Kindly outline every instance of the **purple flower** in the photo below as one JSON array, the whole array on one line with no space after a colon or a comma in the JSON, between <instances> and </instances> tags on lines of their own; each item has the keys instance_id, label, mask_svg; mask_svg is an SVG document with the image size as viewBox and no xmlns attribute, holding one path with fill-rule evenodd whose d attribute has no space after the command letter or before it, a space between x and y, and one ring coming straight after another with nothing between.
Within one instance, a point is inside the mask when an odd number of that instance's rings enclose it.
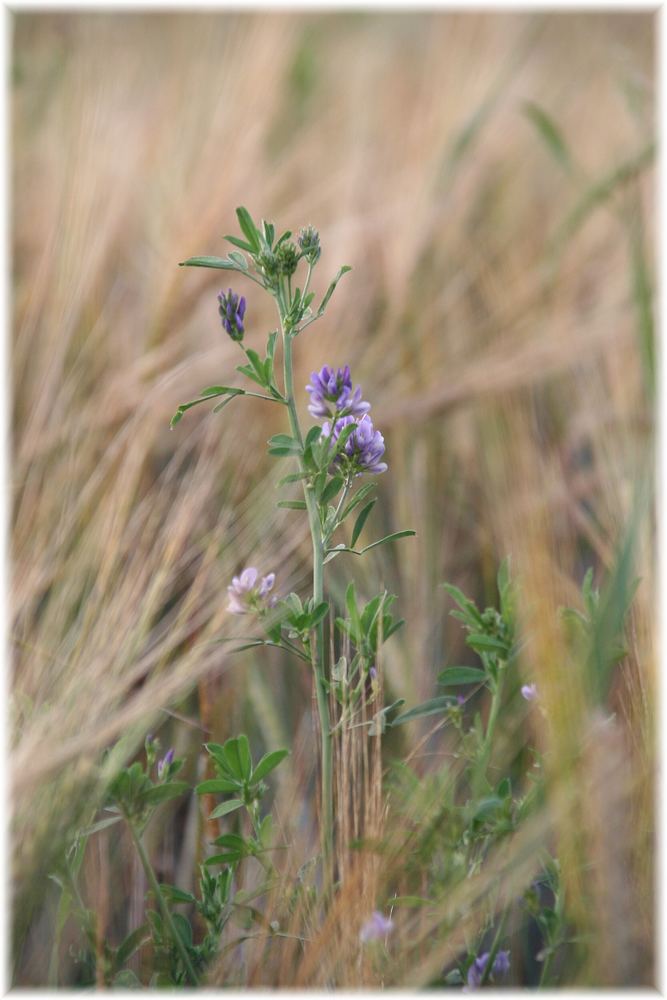
<instances>
[{"instance_id":1,"label":"purple flower","mask_svg":"<svg viewBox=\"0 0 667 1000\"><path fill-rule=\"evenodd\" d=\"M369 919L363 925L360 932L360 941L363 943L379 939L387 936L394 928L394 924L391 918L386 918L378 911L374 911Z\"/></svg>"},{"instance_id":2,"label":"purple flower","mask_svg":"<svg viewBox=\"0 0 667 1000\"><path fill-rule=\"evenodd\" d=\"M170 748L165 755L165 757L158 762L157 771L158 778L161 780L172 763L174 759L174 749Z\"/></svg>"},{"instance_id":3,"label":"purple flower","mask_svg":"<svg viewBox=\"0 0 667 1000\"><path fill-rule=\"evenodd\" d=\"M384 439L381 433L375 430L369 414L365 414L357 420L351 415L340 418L333 425L327 420L322 426L322 435L335 443L346 426L357 425L345 442L343 449L334 457L334 462L344 467L344 471L356 476L364 472L381 473L387 470L388 465L380 460L385 450Z\"/></svg>"},{"instance_id":4,"label":"purple flower","mask_svg":"<svg viewBox=\"0 0 667 1000\"><path fill-rule=\"evenodd\" d=\"M535 701L539 698L537 687L534 683L529 685L523 685L521 688L521 694L524 699L530 702Z\"/></svg>"},{"instance_id":5,"label":"purple flower","mask_svg":"<svg viewBox=\"0 0 667 1000\"><path fill-rule=\"evenodd\" d=\"M313 372L306 390L310 394L309 413L316 418L329 417L335 419L346 415L361 416L370 410L370 403L361 400L361 389L358 385L353 391L350 369L348 365L336 370L326 365L318 372Z\"/></svg>"},{"instance_id":6,"label":"purple flower","mask_svg":"<svg viewBox=\"0 0 667 1000\"><path fill-rule=\"evenodd\" d=\"M482 979L489 957L489 952L485 952L473 961L468 970L467 977L467 986L468 990L479 988L481 984ZM499 950L495 958L491 970L491 975L498 976L508 974L510 966L509 951Z\"/></svg>"},{"instance_id":7,"label":"purple flower","mask_svg":"<svg viewBox=\"0 0 667 1000\"><path fill-rule=\"evenodd\" d=\"M257 569L253 567L248 567L242 571L240 575L233 577L232 583L228 588L229 601L227 610L234 614L243 614L253 610L260 610L273 605L276 599L268 599L268 595L275 582L275 573L271 573L258 580L259 575Z\"/></svg>"},{"instance_id":8,"label":"purple flower","mask_svg":"<svg viewBox=\"0 0 667 1000\"><path fill-rule=\"evenodd\" d=\"M239 299L238 294L233 293L230 287L226 296L222 291L218 294L219 310L223 326L231 338L235 341L242 341L244 333L244 325L243 321L246 308L246 301L244 296Z\"/></svg>"}]
</instances>

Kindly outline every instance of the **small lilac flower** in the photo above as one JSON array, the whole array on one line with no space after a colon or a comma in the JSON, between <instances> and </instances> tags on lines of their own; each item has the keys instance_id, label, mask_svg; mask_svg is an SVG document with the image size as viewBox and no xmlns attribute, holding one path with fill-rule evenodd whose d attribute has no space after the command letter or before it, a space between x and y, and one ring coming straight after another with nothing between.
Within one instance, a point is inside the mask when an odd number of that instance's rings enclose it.
<instances>
[{"instance_id":1,"label":"small lilac flower","mask_svg":"<svg viewBox=\"0 0 667 1000\"><path fill-rule=\"evenodd\" d=\"M362 926L359 937L361 942L364 943L386 937L394 928L394 923L390 918L386 918L378 911L374 911L369 919Z\"/></svg>"},{"instance_id":2,"label":"small lilac flower","mask_svg":"<svg viewBox=\"0 0 667 1000\"><path fill-rule=\"evenodd\" d=\"M257 569L253 567L248 567L242 571L240 575L233 577L232 583L228 588L229 601L227 610L234 614L243 614L253 610L260 610L274 605L276 599L269 599L268 595L275 582L275 573L270 573L258 581L259 575Z\"/></svg>"},{"instance_id":3,"label":"small lilac flower","mask_svg":"<svg viewBox=\"0 0 667 1000\"><path fill-rule=\"evenodd\" d=\"M369 674L372 681L376 681L377 679L377 670L375 666L371 666L369 670Z\"/></svg>"},{"instance_id":4,"label":"small lilac flower","mask_svg":"<svg viewBox=\"0 0 667 1000\"><path fill-rule=\"evenodd\" d=\"M336 455L334 462L342 466L353 475L359 475L364 472L381 473L387 470L388 465L380 460L385 450L384 439L381 433L375 430L370 417L367 413L357 420L351 415L340 418L333 425L327 420L322 426L322 435L335 443L346 426L356 424L355 428L347 439L341 452Z\"/></svg>"},{"instance_id":5,"label":"small lilac flower","mask_svg":"<svg viewBox=\"0 0 667 1000\"><path fill-rule=\"evenodd\" d=\"M219 310L223 326L226 331L233 340L238 342L242 341L244 333L244 318L246 307L246 301L244 296L239 298L238 294L233 293L230 287L226 296L222 291L218 294Z\"/></svg>"},{"instance_id":6,"label":"small lilac flower","mask_svg":"<svg viewBox=\"0 0 667 1000\"><path fill-rule=\"evenodd\" d=\"M537 687L534 683L529 685L523 685L521 688L521 694L524 699L530 702L538 700L538 692Z\"/></svg>"},{"instance_id":7,"label":"small lilac flower","mask_svg":"<svg viewBox=\"0 0 667 1000\"><path fill-rule=\"evenodd\" d=\"M350 369L348 365L336 370L325 364L320 371L312 373L310 382L305 389L310 394L309 413L316 418L329 417L335 419L346 415L361 416L370 410L370 403L361 400L362 389L358 386L353 391Z\"/></svg>"},{"instance_id":8,"label":"small lilac flower","mask_svg":"<svg viewBox=\"0 0 667 1000\"><path fill-rule=\"evenodd\" d=\"M466 698L464 695L460 694L457 697L457 702L458 706L463 706L466 702Z\"/></svg>"},{"instance_id":9,"label":"small lilac flower","mask_svg":"<svg viewBox=\"0 0 667 1000\"><path fill-rule=\"evenodd\" d=\"M320 256L321 251L319 234L313 226L309 225L300 230L298 236L298 243L303 255L308 262L312 265L316 263Z\"/></svg>"},{"instance_id":10,"label":"small lilac flower","mask_svg":"<svg viewBox=\"0 0 667 1000\"><path fill-rule=\"evenodd\" d=\"M157 771L158 778L161 780L174 760L174 749L170 748L162 759L158 762Z\"/></svg>"},{"instance_id":11,"label":"small lilac flower","mask_svg":"<svg viewBox=\"0 0 667 1000\"><path fill-rule=\"evenodd\" d=\"M482 979L489 957L489 952L485 952L473 961L467 973L467 990L479 988L481 984ZM509 971L510 965L509 952L501 950L497 954L490 971L492 975L504 975Z\"/></svg>"}]
</instances>

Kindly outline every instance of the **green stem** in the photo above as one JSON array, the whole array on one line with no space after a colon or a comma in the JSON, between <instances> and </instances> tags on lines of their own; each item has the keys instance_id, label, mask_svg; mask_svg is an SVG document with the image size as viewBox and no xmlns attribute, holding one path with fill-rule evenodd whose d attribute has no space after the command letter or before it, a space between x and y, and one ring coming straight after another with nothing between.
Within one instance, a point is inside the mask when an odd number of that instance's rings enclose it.
<instances>
[{"instance_id":1,"label":"green stem","mask_svg":"<svg viewBox=\"0 0 667 1000\"><path fill-rule=\"evenodd\" d=\"M324 625L321 621L316 628L316 640L313 661L316 699L321 729L322 781L321 834L325 887L332 883L333 831L332 739L330 729L330 717L324 671ZM304 492L313 546L313 599L315 607L323 601L323 575L324 547L320 518L313 492L309 484L304 483ZM283 335L284 385L292 434L302 446L303 440L296 408L293 388L292 337L284 324L284 314L281 308L281 326ZM300 459L300 472L306 472L304 465Z\"/></svg>"},{"instance_id":2,"label":"green stem","mask_svg":"<svg viewBox=\"0 0 667 1000\"><path fill-rule=\"evenodd\" d=\"M186 971L193 985L199 985L198 978L192 964L184 943L177 931L171 914L162 894L154 872L144 847L141 837L132 821L128 817L128 825L146 876L156 898L166 924L177 948Z\"/></svg>"},{"instance_id":3,"label":"green stem","mask_svg":"<svg viewBox=\"0 0 667 1000\"><path fill-rule=\"evenodd\" d=\"M500 707L503 687L505 662L499 660L497 675L494 688L484 740L481 749L475 776L474 790L477 795L482 793L491 754L493 737Z\"/></svg>"},{"instance_id":4,"label":"green stem","mask_svg":"<svg viewBox=\"0 0 667 1000\"><path fill-rule=\"evenodd\" d=\"M485 967L482 974L480 982L480 987L485 984L491 972L499 948L507 914L507 910L504 910L501 916Z\"/></svg>"}]
</instances>

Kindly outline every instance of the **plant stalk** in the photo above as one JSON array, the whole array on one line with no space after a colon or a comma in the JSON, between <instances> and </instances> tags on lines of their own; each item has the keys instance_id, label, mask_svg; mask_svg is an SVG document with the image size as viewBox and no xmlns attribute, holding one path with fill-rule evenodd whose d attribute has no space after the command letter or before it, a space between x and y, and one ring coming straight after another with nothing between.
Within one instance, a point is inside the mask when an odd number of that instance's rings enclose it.
<instances>
[{"instance_id":1,"label":"plant stalk","mask_svg":"<svg viewBox=\"0 0 667 1000\"><path fill-rule=\"evenodd\" d=\"M144 847L141 837L132 821L128 817L128 825L148 881L155 895L165 921L179 953L187 974L191 981L192 985L199 985L198 977L193 967L185 946L175 926L171 914L162 894L153 869Z\"/></svg>"},{"instance_id":2,"label":"plant stalk","mask_svg":"<svg viewBox=\"0 0 667 1000\"><path fill-rule=\"evenodd\" d=\"M332 883L333 834L332 736L330 730L330 718L324 672L324 625L321 621L316 627L316 639L313 657L313 665L316 699L321 731L321 777L322 793L321 816L321 837L325 888ZM319 513L311 488L304 482L304 493L313 547L313 598L315 606L323 601L323 574L324 548ZM292 360L292 338L284 323L284 315L281 308L281 326L283 335L284 385L292 434L302 446L303 440L294 398ZM306 471L301 461L300 472Z\"/></svg>"}]
</instances>

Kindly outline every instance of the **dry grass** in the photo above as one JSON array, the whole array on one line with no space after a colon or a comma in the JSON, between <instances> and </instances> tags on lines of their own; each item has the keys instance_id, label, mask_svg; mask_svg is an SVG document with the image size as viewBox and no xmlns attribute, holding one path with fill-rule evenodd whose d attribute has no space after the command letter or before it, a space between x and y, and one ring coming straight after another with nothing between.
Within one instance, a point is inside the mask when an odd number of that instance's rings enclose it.
<instances>
[{"instance_id":1,"label":"dry grass","mask_svg":"<svg viewBox=\"0 0 667 1000\"><path fill-rule=\"evenodd\" d=\"M223 601L225 584L241 563L278 568L282 592L306 581L310 545L297 514L274 508L276 472L264 452L273 417L258 400L235 402L218 418L196 409L170 434L167 424L177 404L208 383L228 380L237 361L216 320L216 272L179 271L177 262L194 253L219 253L237 203L285 227L316 223L325 245L317 290L342 262L353 265L326 315L297 345L297 386L321 363L350 363L386 434L390 470L383 480L373 531L415 527L419 536L357 563L334 562L329 585L338 594L352 571L365 597L386 584L408 625L386 648L386 689L411 703L432 696L436 671L462 654L462 640L439 584L446 579L489 602L497 562L509 552L524 594L520 611L531 638L521 669L543 689L547 720L533 735L550 764L549 810L500 849L489 870L430 915L400 914L400 951L384 971L362 967L358 953L359 891L369 869L353 869L326 927L313 926L310 944L286 942L268 959L264 940L249 943L243 967L253 985L426 984L497 897L526 887L547 833L560 851L574 914L591 942L586 961L564 974L568 983L650 983L653 928L654 570L651 517L640 513L630 573L642 577L632 616L629 654L613 685L614 724L599 743L589 702L558 625L557 606L576 603L587 564L600 582L612 574L639 503L635 485L651 481L653 456L650 341L653 191L647 157L625 171L652 142L653 18L650 14L14 14L12 155L14 268L13 415L12 761L17 983L45 983L51 909L42 905L44 880L71 825L89 817L109 771L99 765L101 750L126 736L118 756L132 755L146 730L165 724L193 762L204 731L222 739L244 729L255 747L293 746L292 762L277 787L276 810L289 851L281 864L292 873L314 850L314 739L309 678L276 656L231 658L217 639L235 634ZM527 100L548 111L567 137L578 167L563 170L523 111ZM249 343L256 347L275 323L266 303L250 295ZM117 932L119 901L91 879L94 904ZM426 730L413 723L390 746L392 754L415 752ZM382 876L389 886L409 836L397 828ZM181 853L171 842L171 866L187 879L187 851L198 838L195 815ZM433 929L465 910L458 935L442 940ZM507 718L508 755L526 720ZM138 881L121 902L140 913L142 888ZM212 982L230 982L229 963L222 960ZM432 760L418 752L414 767L427 775ZM173 724L167 711L188 717L190 725Z\"/></svg>"}]
</instances>

